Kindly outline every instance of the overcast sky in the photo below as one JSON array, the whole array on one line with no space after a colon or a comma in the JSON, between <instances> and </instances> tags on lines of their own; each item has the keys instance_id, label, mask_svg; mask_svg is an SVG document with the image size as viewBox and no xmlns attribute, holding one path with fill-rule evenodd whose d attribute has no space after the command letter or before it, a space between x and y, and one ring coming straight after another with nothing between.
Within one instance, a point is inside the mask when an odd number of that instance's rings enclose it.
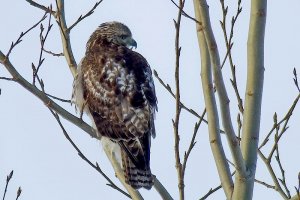
<instances>
[{"instance_id":1,"label":"overcast sky","mask_svg":"<svg viewBox=\"0 0 300 200\"><path fill-rule=\"evenodd\" d=\"M3 192L6 176L13 169L15 173L7 194L7 200L14 199L19 185L23 190L21 199L66 200L127 199L123 195L106 186L106 180L78 156L76 152L63 135L56 121L40 100L15 83L1 80L0 85L2 92L0 98L0 196ZM174 41L175 31L172 19L177 17L177 8L168 0L138 0L104 0L92 16L86 19L72 30L71 37L73 52L78 63L84 54L86 41L99 24L108 21L119 21L125 23L131 30L138 45L137 51L143 55L164 81L174 88L174 68L175 60ZM278 119L282 118L297 95L297 91L293 84L292 71L294 67L300 72L299 54L300 50L300 22L299 18L300 2L296 0L290 0L283 3L279 1L269 2L265 40L265 76L261 128L261 139L265 136L272 127L274 111L278 112ZM174 198L178 200L177 177L174 156L174 140L171 120L175 114L175 101L167 91L155 80L159 107L156 120L157 138L152 142L151 159L152 171L166 187ZM201 85L199 52L194 22L183 17L180 42L182 47L181 68L181 96L184 104L201 114L204 107ZM188 163L185 180L186 199L199 199L211 188L220 184L209 144L207 126L202 124L196 139L197 143ZM6 54L12 41L16 40L21 32L28 28L41 18L43 12L24 1L15 0L7 1L2 0L0 6L1 27L0 32L0 50ZM300 133L300 108L296 108L294 115L290 122L289 129L280 142L280 156L286 171L287 183L293 195L297 182L297 176L300 170L299 147ZM46 59L40 71L47 92L65 99L70 99L72 87L72 77L64 58L45 55ZM249 15L249 2L242 2L243 10L235 28L233 53L237 71L237 79L242 97L244 97L246 74L246 50ZM10 57L11 62L26 79L31 82L32 76L31 62L37 64L39 53L39 29L37 28L23 38L23 42L16 47ZM90 138L87 134L63 119L67 131L86 156L93 162L97 161L102 169L119 185L118 180L114 178L114 173L98 141ZM208 1L212 21L221 57L226 53L223 36L219 22L221 18L221 7L219 1ZM180 123L181 145L181 154L186 150L193 132L194 125L197 119L183 110ZM87 0L83 1L66 1L66 20L69 25L94 5L95 1ZM49 50L57 53L62 51L57 24L53 21L54 25L45 46ZM256 184L253 199L281 199L280 195L272 190ZM228 62L224 69L224 75L231 99L232 117L236 128L237 103L229 81L230 72ZM264 164L259 159L258 164L257 179L273 184ZM154 189L150 191L140 190L145 199L161 199ZM209 199L225 199L223 190L214 193ZM192 1L187 1L185 11L193 16L194 14ZM229 0L229 20L236 10L236 4ZM59 103L74 114L74 108L67 104ZM0 76L9 76L3 67L0 67ZM38 1L47 5L56 1Z\"/></svg>"}]
</instances>

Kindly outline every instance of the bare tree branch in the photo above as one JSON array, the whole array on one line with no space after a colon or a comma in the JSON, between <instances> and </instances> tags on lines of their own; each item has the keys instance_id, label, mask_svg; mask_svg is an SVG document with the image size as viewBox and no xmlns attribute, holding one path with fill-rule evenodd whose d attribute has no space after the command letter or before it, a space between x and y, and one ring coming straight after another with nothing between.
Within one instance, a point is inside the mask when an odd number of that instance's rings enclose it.
<instances>
[{"instance_id":1,"label":"bare tree branch","mask_svg":"<svg viewBox=\"0 0 300 200\"><path fill-rule=\"evenodd\" d=\"M273 127L272 128L267 135L259 147L260 150L264 145L266 145L269 140L269 138L274 131L275 130L283 123L284 123L283 127L285 128L282 130L285 130L287 126L288 122L290 119L296 106L297 105L300 98L300 94L298 94L298 95L295 99L293 103L286 114L283 118L282 120L277 123L274 123ZM278 136L280 140L282 134L285 132L283 132ZM274 117L278 115L275 112Z\"/></svg>"},{"instance_id":2,"label":"bare tree branch","mask_svg":"<svg viewBox=\"0 0 300 200\"><path fill-rule=\"evenodd\" d=\"M285 199L287 199L291 198L290 193L286 185L285 180L284 171L279 157L278 144L281 138L285 132L286 132L288 123L298 103L300 98L300 94L298 94L298 95L293 102L291 106L283 118L278 122L277 118L277 114L276 111L273 118L274 120L274 125L261 144L258 149L258 154L265 164L269 172L274 183L275 184L274 189L279 192L281 196ZM267 157L265 157L261 151L261 148L265 146L269 140L271 134L275 131L274 139L274 143ZM276 154L275 158L278 164L281 171L282 177L282 179L278 179L271 164L271 160L273 157L275 151L277 153ZM280 181L281 182L286 191L286 194L283 190L279 182ZM283 124L281 128L279 127Z\"/></svg>"},{"instance_id":3,"label":"bare tree branch","mask_svg":"<svg viewBox=\"0 0 300 200\"><path fill-rule=\"evenodd\" d=\"M26 1L31 5L40 9L46 12L47 13L51 13L51 15L56 16L56 12L51 9L50 8L43 5L39 4L32 0L24 0Z\"/></svg>"},{"instance_id":4,"label":"bare tree branch","mask_svg":"<svg viewBox=\"0 0 300 200\"><path fill-rule=\"evenodd\" d=\"M278 181L275 173L273 169L269 160L265 157L261 151L262 150L258 150L258 153L260 157L263 161L264 162L275 185L275 190L278 191L281 196L286 200L288 199L288 197L282 189Z\"/></svg>"},{"instance_id":5,"label":"bare tree branch","mask_svg":"<svg viewBox=\"0 0 300 200\"><path fill-rule=\"evenodd\" d=\"M28 33L36 27L45 19L46 19L47 15L46 17L47 13L45 13L41 19L35 24L24 32L21 32L21 33L17 39L16 42L12 42L7 54L6 55L7 59L8 58L14 47L15 48L21 41L22 43L22 38Z\"/></svg>"},{"instance_id":6,"label":"bare tree branch","mask_svg":"<svg viewBox=\"0 0 300 200\"><path fill-rule=\"evenodd\" d=\"M220 0L221 4L223 13L223 18L221 22L220 20L221 25L224 35L224 37L228 53L230 65L231 67L232 77L231 82L235 92L238 102L238 106L241 113L243 113L244 108L243 107L243 102L240 96L237 85L236 74L236 69L235 71L236 66L234 65L231 51L233 44L232 40L233 38L233 34L234 26L238 18L238 17L242 11L241 2L241 0L238 1L238 7L236 13L236 14L233 18L232 16L230 35L228 39L228 36L226 28L226 19L228 11L228 6L225 7L224 0Z\"/></svg>"},{"instance_id":7,"label":"bare tree branch","mask_svg":"<svg viewBox=\"0 0 300 200\"><path fill-rule=\"evenodd\" d=\"M177 170L178 184L179 194L179 198L180 200L184 200L185 195L184 194L184 174L182 169L182 165L180 155L179 148L180 150L179 143L180 139L179 128L179 123L181 110L180 103L180 80L179 76L180 66L180 62L179 64L180 58L181 48L179 42L180 34L180 30L182 11L184 6L185 0L179 0L179 8L178 12L177 19L174 23L176 32L175 39L175 53L176 57L175 66L175 79L176 91L175 95L176 105L176 109L175 120L172 120L173 122L175 144L174 144L176 168Z\"/></svg>"},{"instance_id":8,"label":"bare tree branch","mask_svg":"<svg viewBox=\"0 0 300 200\"><path fill-rule=\"evenodd\" d=\"M8 56L7 58L0 50L0 63L4 65L15 81L26 89L41 100L48 107L52 109L66 119L83 130L91 136L91 137L96 138L98 137L95 133L92 127L90 126L81 119L75 116L68 112L52 100L44 93L36 87L31 84L21 76L9 60Z\"/></svg>"},{"instance_id":9,"label":"bare tree branch","mask_svg":"<svg viewBox=\"0 0 300 200\"><path fill-rule=\"evenodd\" d=\"M173 199L169 193L160 182L155 176L154 185L154 187L158 193L159 193L163 200L173 200Z\"/></svg>"},{"instance_id":10,"label":"bare tree branch","mask_svg":"<svg viewBox=\"0 0 300 200\"><path fill-rule=\"evenodd\" d=\"M77 72L76 73L77 64L74 57L72 50L69 32L66 24L64 6L64 1L62 0L56 0L57 11L57 15L56 19L58 24L60 28L61 37L63 49L63 53L67 62L71 72L74 78L76 76Z\"/></svg>"},{"instance_id":11,"label":"bare tree branch","mask_svg":"<svg viewBox=\"0 0 300 200\"><path fill-rule=\"evenodd\" d=\"M235 185L233 199L252 199L257 162L257 153L260 129L262 99L264 76L264 40L267 11L267 0L251 0L250 18L250 22L248 34L247 49L247 79L243 118L242 136L241 143L241 148L246 167L248 173L244 176L238 173L236 175L235 180Z\"/></svg>"},{"instance_id":12,"label":"bare tree branch","mask_svg":"<svg viewBox=\"0 0 300 200\"><path fill-rule=\"evenodd\" d=\"M185 174L186 167L189 156L196 143L195 139L198 132L200 126L203 120L202 120L204 116L206 113L207 112L203 112L200 120L195 124L194 128L194 132L187 151L185 151L184 158L182 166L182 173Z\"/></svg>"},{"instance_id":13,"label":"bare tree branch","mask_svg":"<svg viewBox=\"0 0 300 200\"><path fill-rule=\"evenodd\" d=\"M99 0L101 1L96 2L94 6L84 15L82 16L81 14L80 16L70 27L69 25L68 32L69 32L80 22L87 17L93 14L95 10L103 0Z\"/></svg>"},{"instance_id":14,"label":"bare tree branch","mask_svg":"<svg viewBox=\"0 0 300 200\"><path fill-rule=\"evenodd\" d=\"M294 78L293 78L295 85L297 87L299 94L300 92L300 87L299 86L297 72L295 67L293 70L293 72Z\"/></svg>"},{"instance_id":15,"label":"bare tree branch","mask_svg":"<svg viewBox=\"0 0 300 200\"><path fill-rule=\"evenodd\" d=\"M17 191L17 193L16 200L18 200L22 192L22 190L20 186Z\"/></svg>"},{"instance_id":16,"label":"bare tree branch","mask_svg":"<svg viewBox=\"0 0 300 200\"><path fill-rule=\"evenodd\" d=\"M4 77L0 77L0 80L12 81L16 81L12 78Z\"/></svg>"},{"instance_id":17,"label":"bare tree branch","mask_svg":"<svg viewBox=\"0 0 300 200\"><path fill-rule=\"evenodd\" d=\"M205 0L200 1L200 13L203 25L205 27L203 30L208 48L210 57L212 63L213 69L214 79L219 99L221 111L222 120L228 142L237 172L237 173L246 178L246 168L239 144L239 142L237 138L232 124L229 104L229 100L223 79L220 62L219 54L218 49L210 23L209 18L209 13L207 4Z\"/></svg>"},{"instance_id":18,"label":"bare tree branch","mask_svg":"<svg viewBox=\"0 0 300 200\"><path fill-rule=\"evenodd\" d=\"M261 181L257 179L255 179L255 182L260 184L268 188L270 188L276 190L276 187L272 185L268 184L265 182Z\"/></svg>"},{"instance_id":19,"label":"bare tree branch","mask_svg":"<svg viewBox=\"0 0 300 200\"><path fill-rule=\"evenodd\" d=\"M67 103L71 103L71 100L68 100L57 97L52 95L45 92L46 95L56 100Z\"/></svg>"},{"instance_id":20,"label":"bare tree branch","mask_svg":"<svg viewBox=\"0 0 300 200\"><path fill-rule=\"evenodd\" d=\"M49 50L46 50L44 47L43 51L53 56L60 57L60 56L64 56L64 54L62 53L55 53Z\"/></svg>"},{"instance_id":21,"label":"bare tree branch","mask_svg":"<svg viewBox=\"0 0 300 200\"><path fill-rule=\"evenodd\" d=\"M220 132L218 112L216 104L215 95L212 79L212 74L211 65L210 54L208 50L207 41L204 33L203 26L196 24L197 33L201 59L201 78L206 109L209 123L208 122L209 137L211 149L213 154L218 173L220 178L223 189L227 199L231 199L231 197L233 190L233 183L228 162L222 145L222 141L220 136ZM195 14L197 20L202 22L201 6L201 2L198 0L194 0L194 4ZM204 199L216 190L211 190L201 199Z\"/></svg>"},{"instance_id":22,"label":"bare tree branch","mask_svg":"<svg viewBox=\"0 0 300 200\"><path fill-rule=\"evenodd\" d=\"M181 14L189 19L190 19L195 22L199 24L201 24L201 22L200 22L196 19L193 17L189 15L182 9L180 7L174 0L171 0L171 1L177 8L182 10L181 13Z\"/></svg>"},{"instance_id":23,"label":"bare tree branch","mask_svg":"<svg viewBox=\"0 0 300 200\"><path fill-rule=\"evenodd\" d=\"M174 97L175 100L176 98L176 97L169 84L164 83L164 82L159 76L156 70L154 70L154 75L158 80L163 87ZM180 107L190 113L195 116L201 120L203 120L206 124L208 123L206 119L201 117L197 112L192 109L187 107L181 102L180 103ZM202 112L206 112L205 110Z\"/></svg>"},{"instance_id":24,"label":"bare tree branch","mask_svg":"<svg viewBox=\"0 0 300 200\"><path fill-rule=\"evenodd\" d=\"M239 145L240 147L241 135L242 121L241 122L240 112L237 116L238 130L238 136L237 136L239 141Z\"/></svg>"},{"instance_id":25,"label":"bare tree branch","mask_svg":"<svg viewBox=\"0 0 300 200\"><path fill-rule=\"evenodd\" d=\"M107 185L120 192L129 198L131 198L131 196L121 189L116 185L113 182L101 169L98 164L99 163L94 164L85 156L73 141L70 137L69 135L62 124L60 120L60 119L59 115L49 108L50 111L57 121L59 125L62 130L64 135L66 138L71 144L77 152L80 157L85 161L92 167L102 175L109 183Z\"/></svg>"},{"instance_id":26,"label":"bare tree branch","mask_svg":"<svg viewBox=\"0 0 300 200\"><path fill-rule=\"evenodd\" d=\"M236 179L239 181L244 180L248 175L247 169L242 155L238 140L234 131L232 124L231 117L230 113L229 100L223 79L222 75L219 55L216 41L215 40L210 23L207 2L203 0L199 2L199 15L204 28L203 29L204 37L206 41L207 47L209 51L210 58L213 68L214 79L219 98L222 120L224 128L226 133L227 139L231 152L237 172L236 177L240 176L240 179ZM221 180L227 198L230 199L232 198L232 185L228 181L226 186ZM253 195L252 193L248 194L248 197ZM218 176L221 176L220 172ZM228 188L224 188L224 184L226 187ZM236 189L234 187L234 192Z\"/></svg>"},{"instance_id":27,"label":"bare tree branch","mask_svg":"<svg viewBox=\"0 0 300 200\"><path fill-rule=\"evenodd\" d=\"M199 199L199 200L203 200L207 199L210 195L222 188L222 185L220 185L215 188L211 188L204 196Z\"/></svg>"},{"instance_id":28,"label":"bare tree branch","mask_svg":"<svg viewBox=\"0 0 300 200\"><path fill-rule=\"evenodd\" d=\"M280 160L279 152L279 148L278 145L277 145L275 158L279 166L281 172L282 178L280 179L279 177L278 179L281 183L286 191L286 193L289 199L291 198L290 192L286 184L285 170L283 168L282 164Z\"/></svg>"},{"instance_id":29,"label":"bare tree branch","mask_svg":"<svg viewBox=\"0 0 300 200\"><path fill-rule=\"evenodd\" d=\"M5 200L6 192L7 194L8 185L13 175L13 170L12 170L9 175L8 175L6 179L6 183L4 191L3 198L1 199Z\"/></svg>"},{"instance_id":30,"label":"bare tree branch","mask_svg":"<svg viewBox=\"0 0 300 200\"><path fill-rule=\"evenodd\" d=\"M43 57L43 51L45 43L45 42L52 27L51 20L51 14L49 14L49 17L47 29L45 35L46 36L43 36L44 28L43 24L41 22L40 27L40 36L39 34L40 39L40 43L41 47L40 51L38 64L36 68L32 62L33 78L33 85L35 85L35 82L37 78L40 83L42 82L39 76L38 75L39 70L43 63L45 59ZM43 83L41 86L43 91L44 91Z\"/></svg>"}]
</instances>

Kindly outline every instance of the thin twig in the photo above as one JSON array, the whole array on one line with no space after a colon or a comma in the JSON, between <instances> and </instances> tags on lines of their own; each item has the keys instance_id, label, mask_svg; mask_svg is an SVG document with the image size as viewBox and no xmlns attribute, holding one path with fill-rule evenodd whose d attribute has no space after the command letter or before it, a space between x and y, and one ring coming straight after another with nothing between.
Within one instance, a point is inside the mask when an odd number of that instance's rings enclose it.
<instances>
[{"instance_id":1,"label":"thin twig","mask_svg":"<svg viewBox=\"0 0 300 200\"><path fill-rule=\"evenodd\" d=\"M72 51L71 43L68 29L65 18L64 2L61 0L56 0L57 14L56 18L60 31L61 35L61 39L63 48L63 53L68 64L70 70L74 78L76 76L77 72L77 64Z\"/></svg>"},{"instance_id":2,"label":"thin twig","mask_svg":"<svg viewBox=\"0 0 300 200\"><path fill-rule=\"evenodd\" d=\"M43 5L39 4L32 0L26 0L29 4L44 11L48 13L50 13L54 16L56 16L56 12L51 9L50 8Z\"/></svg>"},{"instance_id":3,"label":"thin twig","mask_svg":"<svg viewBox=\"0 0 300 200\"><path fill-rule=\"evenodd\" d=\"M274 124L272 128L265 138L261 145L260 145L258 149L258 153L260 157L264 162L268 170L275 185L275 190L279 192L284 199L288 199L291 197L288 189L286 185L285 177L283 168L280 161L279 153L278 148L278 144L283 134L286 132L288 123L292 115L295 108L298 103L300 98L300 94L298 94L291 106L283 118L283 119L278 122L277 118L277 114L275 113L273 118L274 122ZM274 131L275 131L275 140L271 150L268 156L269 157L265 157L261 151L261 148L265 146L269 140L269 138ZM282 179L277 179L277 177L275 173L271 164L271 160L273 156L274 152L276 152L276 156L275 157L280 168L282 176ZM286 191L286 194L283 190L281 186L278 181L278 180L281 182ZM283 124L284 125L280 128L281 124Z\"/></svg>"},{"instance_id":4,"label":"thin twig","mask_svg":"<svg viewBox=\"0 0 300 200\"><path fill-rule=\"evenodd\" d=\"M268 188L270 188L276 190L276 187L267 183L263 181L261 181L257 179L255 179L255 182L260 184Z\"/></svg>"},{"instance_id":5,"label":"thin twig","mask_svg":"<svg viewBox=\"0 0 300 200\"><path fill-rule=\"evenodd\" d=\"M293 70L293 72L294 78L293 78L295 86L297 87L299 94L300 92L300 87L299 86L297 72L295 67Z\"/></svg>"},{"instance_id":6,"label":"thin twig","mask_svg":"<svg viewBox=\"0 0 300 200\"><path fill-rule=\"evenodd\" d=\"M182 9L182 12L181 13L183 16L188 18L200 25L201 25L201 22L196 19L193 17L192 17L189 15ZM181 9L179 5L173 0L170 1L179 9Z\"/></svg>"},{"instance_id":7,"label":"thin twig","mask_svg":"<svg viewBox=\"0 0 300 200\"><path fill-rule=\"evenodd\" d=\"M8 185L13 175L13 170L12 170L9 175L8 175L6 179L6 183L3 196L2 200L6 199L5 198L8 187Z\"/></svg>"},{"instance_id":8,"label":"thin twig","mask_svg":"<svg viewBox=\"0 0 300 200\"><path fill-rule=\"evenodd\" d=\"M69 25L68 32L70 32L72 28L73 28L80 22L87 17L93 14L95 10L103 0L99 0L101 1L96 2L94 6L84 15L80 15L78 19L70 26Z\"/></svg>"},{"instance_id":9,"label":"thin twig","mask_svg":"<svg viewBox=\"0 0 300 200\"><path fill-rule=\"evenodd\" d=\"M13 78L4 77L0 77L0 80L15 81Z\"/></svg>"},{"instance_id":10,"label":"thin twig","mask_svg":"<svg viewBox=\"0 0 300 200\"><path fill-rule=\"evenodd\" d=\"M90 136L94 138L98 138L98 137L93 128L81 119L75 116L67 111L48 97L47 95L36 87L31 84L21 76L9 60L8 56L7 58L0 50L0 63L4 65L8 71L15 81L26 89L41 100L48 107L49 107L59 113L64 118L80 128L90 135Z\"/></svg>"},{"instance_id":11,"label":"thin twig","mask_svg":"<svg viewBox=\"0 0 300 200\"><path fill-rule=\"evenodd\" d=\"M72 140L62 124L60 120L60 118L58 114L51 109L49 108L50 111L53 115L57 121L59 125L62 130L64 135L66 138L71 144L77 152L80 157L85 161L92 167L102 175L109 183L107 185L120 192L129 198L131 198L129 194L128 194L113 183L113 182L101 169L98 164L99 163L94 164L86 157Z\"/></svg>"},{"instance_id":12,"label":"thin twig","mask_svg":"<svg viewBox=\"0 0 300 200\"><path fill-rule=\"evenodd\" d=\"M297 105L300 98L300 94L298 94L298 95L295 99L293 103L286 114L283 119L276 124L274 124L272 128L267 135L259 147L260 150L263 146L265 146L269 140L269 138L276 128L282 124L283 123L285 123L284 127L285 126L287 125L286 121L290 121L289 120L291 117L296 106Z\"/></svg>"},{"instance_id":13,"label":"thin twig","mask_svg":"<svg viewBox=\"0 0 300 200\"><path fill-rule=\"evenodd\" d=\"M175 66L175 79L176 91L175 95L176 105L176 109L175 120L173 120L174 136L175 142L174 140L175 159L177 172L178 180L179 198L180 200L184 200L184 174L182 168L182 166L179 149L180 151L179 144L180 139L179 130L179 125L181 109L180 102L180 80L179 76L180 66L180 58L181 48L179 42L180 34L180 30L182 11L184 6L185 0L179 0L179 8L176 22L174 19L175 31L176 31L175 36L175 53L176 57Z\"/></svg>"},{"instance_id":14,"label":"thin twig","mask_svg":"<svg viewBox=\"0 0 300 200\"><path fill-rule=\"evenodd\" d=\"M222 186L220 185L215 188L211 188L204 196L199 199L200 200L204 200L208 198L208 196L209 196L218 190L222 188Z\"/></svg>"},{"instance_id":15,"label":"thin twig","mask_svg":"<svg viewBox=\"0 0 300 200\"><path fill-rule=\"evenodd\" d=\"M240 146L241 136L242 123L241 120L240 114L239 112L237 116L238 130L238 134L237 138L238 137L239 144Z\"/></svg>"},{"instance_id":16,"label":"thin twig","mask_svg":"<svg viewBox=\"0 0 300 200\"><path fill-rule=\"evenodd\" d=\"M291 195L286 183L285 171L280 160L279 152L279 148L278 145L277 145L275 158L279 166L281 173L282 178L280 178L282 179L278 178L281 183L286 191L286 193L289 199L291 198Z\"/></svg>"},{"instance_id":17,"label":"thin twig","mask_svg":"<svg viewBox=\"0 0 300 200\"><path fill-rule=\"evenodd\" d=\"M274 184L275 184L275 190L278 191L279 194L286 200L288 199L288 197L283 190L278 181L275 173L270 162L270 160L269 160L265 157L261 151L262 150L258 150L258 154L265 164L269 172L269 174L270 174Z\"/></svg>"},{"instance_id":18,"label":"thin twig","mask_svg":"<svg viewBox=\"0 0 300 200\"><path fill-rule=\"evenodd\" d=\"M45 92L46 95L54 99L58 100L62 102L69 103L71 103L71 100L68 100L57 97L52 95Z\"/></svg>"},{"instance_id":19,"label":"thin twig","mask_svg":"<svg viewBox=\"0 0 300 200\"><path fill-rule=\"evenodd\" d=\"M154 75L160 83L172 96L172 97L176 98L174 93L171 88L169 84L164 83L164 82L159 76L156 70L153 70L154 74ZM195 111L194 110L187 107L181 102L180 103L180 107L190 113L195 116L201 120L203 120L206 124L208 123L206 119L201 117L201 115L200 115ZM205 111L206 110L202 111L205 112Z\"/></svg>"},{"instance_id":20,"label":"thin twig","mask_svg":"<svg viewBox=\"0 0 300 200\"><path fill-rule=\"evenodd\" d=\"M208 124L208 122L204 117L206 113L206 108L203 109L205 110L203 110L201 115L196 112L196 111L192 109L187 107L184 103L180 102L180 107L188 112L201 120L205 123ZM164 82L159 76L156 70L153 70L154 75L162 86L169 92L174 99L176 98L174 93L171 88L169 84L164 83ZM225 133L224 130L220 129L220 133ZM204 112L204 116L203 114Z\"/></svg>"},{"instance_id":21,"label":"thin twig","mask_svg":"<svg viewBox=\"0 0 300 200\"><path fill-rule=\"evenodd\" d=\"M286 121L285 121L284 125L281 129L280 134L279 131L279 126L277 126L276 131L274 136L275 140L274 138L274 143L272 148L269 154L267 159L270 160L271 160L271 157L272 159L274 153L278 147L278 144L284 132L285 133L287 129L288 120Z\"/></svg>"},{"instance_id":22,"label":"thin twig","mask_svg":"<svg viewBox=\"0 0 300 200\"><path fill-rule=\"evenodd\" d=\"M194 132L187 151L185 151L184 158L182 166L182 173L185 174L186 167L189 156L192 150L196 143L195 140L197 134L200 126L203 120L202 120L204 116L206 113L207 112L203 112L201 117L203 117L195 124L194 128Z\"/></svg>"},{"instance_id":23,"label":"thin twig","mask_svg":"<svg viewBox=\"0 0 300 200\"><path fill-rule=\"evenodd\" d=\"M233 162L228 159L226 159L229 164L234 168L235 168L235 164Z\"/></svg>"},{"instance_id":24,"label":"thin twig","mask_svg":"<svg viewBox=\"0 0 300 200\"><path fill-rule=\"evenodd\" d=\"M279 141L288 128L287 126L289 121L298 102L300 98L300 92L299 94L293 103L291 107L288 112L284 118L284 120L281 120L275 127L276 132L280 131L279 130L279 124L283 123L284 121L284 124L281 129L280 133L276 137L274 144L269 154L268 159L271 159L276 149L276 147Z\"/></svg>"},{"instance_id":25,"label":"thin twig","mask_svg":"<svg viewBox=\"0 0 300 200\"><path fill-rule=\"evenodd\" d=\"M51 14L49 14L49 18L48 23L47 30L45 34L45 36L43 36L44 28L42 23L40 26L40 36L39 34L40 40L40 45L41 45L39 57L37 68L32 62L33 78L33 85L35 85L36 78L38 80L41 86L43 92L44 90L44 86L41 79L40 78L38 74L39 70L43 63L45 59L44 57L43 59L43 52L44 46L50 31L53 25L51 23Z\"/></svg>"},{"instance_id":26,"label":"thin twig","mask_svg":"<svg viewBox=\"0 0 300 200\"><path fill-rule=\"evenodd\" d=\"M9 58L9 56L13 49L14 48L21 42L22 42L22 39L25 35L36 27L46 18L47 12L46 12L40 20L35 24L24 32L21 32L19 36L16 41L17 42L12 42L7 54L6 55L7 58Z\"/></svg>"},{"instance_id":27,"label":"thin twig","mask_svg":"<svg viewBox=\"0 0 300 200\"><path fill-rule=\"evenodd\" d=\"M228 37L227 31L226 28L226 19L228 12L228 6L225 7L224 0L221 0L222 11L223 13L223 18L220 22L223 32L226 45L228 53L229 60L231 68L232 76L231 83L234 89L238 102L238 106L241 113L243 113L244 109L243 106L243 102L239 93L238 86L237 88L236 71L236 67L233 63L233 59L232 57L231 50L233 45L232 38L233 40L233 36L234 26L239 16L242 11L241 2L241 0L238 1L238 7L235 16L232 17L231 24L231 28L229 38Z\"/></svg>"},{"instance_id":28,"label":"thin twig","mask_svg":"<svg viewBox=\"0 0 300 200\"><path fill-rule=\"evenodd\" d=\"M60 57L60 56L64 56L64 54L62 53L55 53L49 50L47 50L44 48L43 47L43 51L53 56Z\"/></svg>"},{"instance_id":29,"label":"thin twig","mask_svg":"<svg viewBox=\"0 0 300 200\"><path fill-rule=\"evenodd\" d=\"M17 193L16 200L18 200L22 192L22 190L20 186L17 191Z\"/></svg>"}]
</instances>

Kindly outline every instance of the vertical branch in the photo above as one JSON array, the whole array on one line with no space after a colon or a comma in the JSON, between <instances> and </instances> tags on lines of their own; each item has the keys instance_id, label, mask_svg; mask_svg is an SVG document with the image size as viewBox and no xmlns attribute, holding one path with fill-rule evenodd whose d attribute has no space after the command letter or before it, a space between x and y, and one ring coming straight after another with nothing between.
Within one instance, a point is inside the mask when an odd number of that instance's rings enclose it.
<instances>
[{"instance_id":1,"label":"vertical branch","mask_svg":"<svg viewBox=\"0 0 300 200\"><path fill-rule=\"evenodd\" d=\"M184 200L184 175L182 172L182 165L180 157L179 146L180 137L179 134L179 124L181 108L180 103L180 83L179 76L180 56L181 48L179 44L180 32L180 26L181 22L182 10L183 9L185 0L180 0L179 3L179 8L178 12L177 21L174 20L175 27L176 31L175 42L175 51L176 55L175 72L176 94L175 92L176 105L176 109L175 120L173 120L174 133L175 141L175 154L176 166L178 177L178 184L180 200Z\"/></svg>"},{"instance_id":2,"label":"vertical branch","mask_svg":"<svg viewBox=\"0 0 300 200\"><path fill-rule=\"evenodd\" d=\"M56 0L57 10L57 17L56 15L57 22L60 28L61 38L63 46L63 53L70 69L73 76L74 77L75 76L77 72L76 73L77 64L74 57L72 50L70 39L70 33L68 28L66 24L64 6L64 0Z\"/></svg>"},{"instance_id":3,"label":"vertical branch","mask_svg":"<svg viewBox=\"0 0 300 200\"><path fill-rule=\"evenodd\" d=\"M199 11L201 20L203 27L203 31L209 53L210 58L212 65L215 84L219 98L220 107L221 111L221 115L223 124L227 138L228 143L230 148L237 174L241 174L242 176L246 176L246 167L244 162L239 144L239 140L237 138L232 124L229 103L230 103L225 86L223 79L218 49L217 45L212 29L210 22L210 18L209 14L208 7L206 0L199 0Z\"/></svg>"},{"instance_id":4,"label":"vertical branch","mask_svg":"<svg viewBox=\"0 0 300 200\"><path fill-rule=\"evenodd\" d=\"M208 119L208 124L210 144L219 175L222 185L224 191L227 199L230 199L232 194L233 188L233 182L231 176L229 167L223 147L222 142L220 137L220 133L218 113L214 92L212 80L212 76L210 56L208 49L207 43L203 29L202 22L200 6L200 0L194 0L194 6L196 18L200 23L196 24L198 40L200 50L201 60L201 77L204 96Z\"/></svg>"},{"instance_id":5,"label":"vertical branch","mask_svg":"<svg viewBox=\"0 0 300 200\"><path fill-rule=\"evenodd\" d=\"M258 145L260 124L261 106L263 88L264 70L264 37L267 9L267 0L251 0L250 22L248 35L247 52L247 59L248 63L247 76L247 80L244 110L242 134L241 144L242 152L247 168L251 174L247 177L244 177L239 174L236 175L236 181L233 199L252 199L253 190L257 159L257 151Z\"/></svg>"}]
</instances>

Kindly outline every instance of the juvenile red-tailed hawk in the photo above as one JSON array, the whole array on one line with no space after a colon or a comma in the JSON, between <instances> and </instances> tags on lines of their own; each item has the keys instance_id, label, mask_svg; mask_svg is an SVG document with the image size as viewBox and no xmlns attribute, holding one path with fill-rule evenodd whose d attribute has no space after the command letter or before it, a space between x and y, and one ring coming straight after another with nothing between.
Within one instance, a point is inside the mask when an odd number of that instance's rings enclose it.
<instances>
[{"instance_id":1,"label":"juvenile red-tailed hawk","mask_svg":"<svg viewBox=\"0 0 300 200\"><path fill-rule=\"evenodd\" d=\"M114 143L119 145L121 150L122 165L124 170L125 180L131 186L136 189L143 187L149 189L153 186L154 179L150 169L150 156L151 136L155 137L154 116L157 109L157 101L150 67L144 57L130 48L138 46L128 27L121 23L117 22L108 22L100 25L90 37L87 43L85 56L82 60L78 68L78 73L74 83L74 88L73 95L76 106L81 110L85 110L92 119L97 130L100 135L107 138Z\"/></svg>"}]
</instances>

